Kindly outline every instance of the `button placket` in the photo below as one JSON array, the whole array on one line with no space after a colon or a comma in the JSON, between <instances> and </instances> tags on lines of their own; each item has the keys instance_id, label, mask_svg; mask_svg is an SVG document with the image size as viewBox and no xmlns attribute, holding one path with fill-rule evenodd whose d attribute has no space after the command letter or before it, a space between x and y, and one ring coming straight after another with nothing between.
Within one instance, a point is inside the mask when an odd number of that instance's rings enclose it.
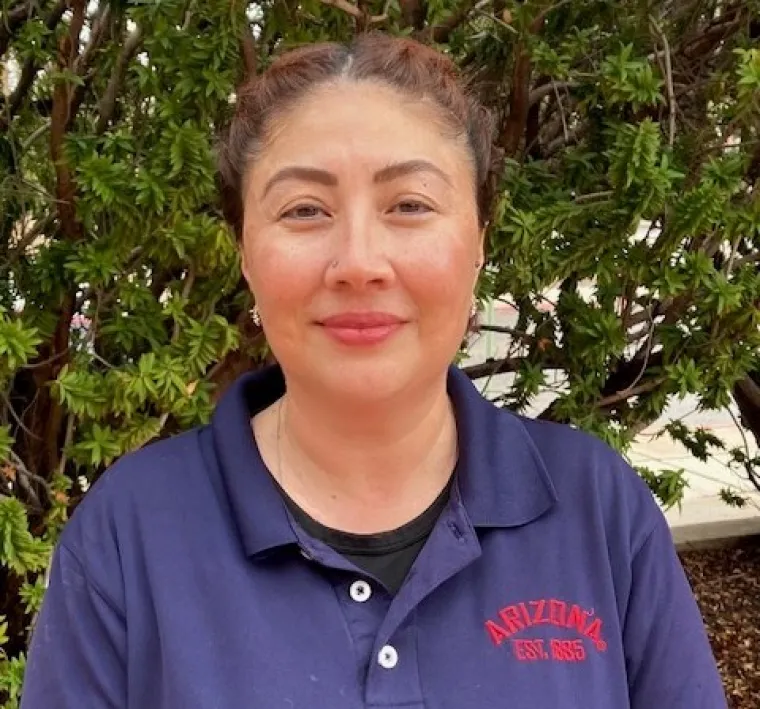
<instances>
[{"instance_id":1,"label":"button placket","mask_svg":"<svg viewBox=\"0 0 760 709\"><path fill-rule=\"evenodd\" d=\"M418 667L417 645L416 608L441 585L475 561L481 554L479 541L462 505L452 505L440 518L414 565L407 580L393 600L378 631L374 650L376 661L369 669L365 691L365 703L372 706L393 705L423 706L424 702ZM392 665L390 672L385 665Z\"/></svg>"},{"instance_id":2,"label":"button placket","mask_svg":"<svg viewBox=\"0 0 760 709\"><path fill-rule=\"evenodd\" d=\"M410 707L423 706L423 698L418 666L417 637L416 621L411 619L400 627L394 635L375 645L367 672L364 701L367 706L375 707L404 705Z\"/></svg>"}]
</instances>

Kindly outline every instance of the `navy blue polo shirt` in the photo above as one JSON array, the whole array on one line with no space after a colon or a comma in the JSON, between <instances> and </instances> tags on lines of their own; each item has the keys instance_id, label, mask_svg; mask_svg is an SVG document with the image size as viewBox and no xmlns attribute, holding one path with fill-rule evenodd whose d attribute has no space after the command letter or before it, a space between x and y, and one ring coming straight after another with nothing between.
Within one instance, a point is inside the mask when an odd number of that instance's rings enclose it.
<instances>
[{"instance_id":1,"label":"navy blue polo shirt","mask_svg":"<svg viewBox=\"0 0 760 709\"><path fill-rule=\"evenodd\" d=\"M21 709L362 709L368 707L406 709L719 709L727 706L696 604L675 554L666 522L645 485L620 457L598 441L568 427L522 419L487 402L461 372L452 368L447 382L457 417L460 453L451 499L398 593L393 596L327 546L309 537L292 519L259 455L249 424L250 415L281 396L284 384L278 368L242 377L222 398L210 425L153 445L122 459L99 480L67 525L55 555L50 585L32 640Z\"/></svg>"}]
</instances>

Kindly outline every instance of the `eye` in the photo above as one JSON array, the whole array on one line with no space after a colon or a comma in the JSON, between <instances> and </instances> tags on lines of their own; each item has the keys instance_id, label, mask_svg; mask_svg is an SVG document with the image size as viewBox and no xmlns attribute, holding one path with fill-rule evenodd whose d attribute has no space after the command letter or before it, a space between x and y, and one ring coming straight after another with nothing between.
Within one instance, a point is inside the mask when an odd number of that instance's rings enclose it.
<instances>
[{"instance_id":1,"label":"eye","mask_svg":"<svg viewBox=\"0 0 760 709\"><path fill-rule=\"evenodd\" d=\"M433 211L431 207L423 202L418 200L407 199L400 202L394 207L394 210L403 215L421 215Z\"/></svg>"},{"instance_id":2,"label":"eye","mask_svg":"<svg viewBox=\"0 0 760 709\"><path fill-rule=\"evenodd\" d=\"M302 221L306 221L313 220L321 216L326 214L324 209L315 204L300 204L288 210L281 215L281 219L290 219Z\"/></svg>"}]
</instances>

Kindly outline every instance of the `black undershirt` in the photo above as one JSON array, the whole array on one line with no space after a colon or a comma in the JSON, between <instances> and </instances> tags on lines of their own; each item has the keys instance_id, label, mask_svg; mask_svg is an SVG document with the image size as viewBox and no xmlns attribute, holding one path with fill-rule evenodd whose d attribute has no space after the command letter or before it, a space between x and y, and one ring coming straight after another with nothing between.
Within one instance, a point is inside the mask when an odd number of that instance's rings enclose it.
<instances>
[{"instance_id":1,"label":"black undershirt","mask_svg":"<svg viewBox=\"0 0 760 709\"><path fill-rule=\"evenodd\" d=\"M449 500L451 485L451 480L431 506L415 519L394 530L373 534L355 534L333 529L319 523L305 512L280 488L284 502L299 525L312 537L326 544L368 574L382 583L390 593L395 594L401 586L419 553L423 547Z\"/></svg>"}]
</instances>

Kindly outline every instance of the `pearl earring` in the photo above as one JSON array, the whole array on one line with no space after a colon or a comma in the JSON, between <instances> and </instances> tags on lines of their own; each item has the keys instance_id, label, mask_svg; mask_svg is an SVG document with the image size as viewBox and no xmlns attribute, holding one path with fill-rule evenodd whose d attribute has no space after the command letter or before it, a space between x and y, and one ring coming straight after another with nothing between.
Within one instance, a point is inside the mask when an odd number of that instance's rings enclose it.
<instances>
[{"instance_id":1,"label":"pearl earring","mask_svg":"<svg viewBox=\"0 0 760 709\"><path fill-rule=\"evenodd\" d=\"M257 305L251 308L249 312L251 319L255 326L261 327L261 320L260 313Z\"/></svg>"}]
</instances>

